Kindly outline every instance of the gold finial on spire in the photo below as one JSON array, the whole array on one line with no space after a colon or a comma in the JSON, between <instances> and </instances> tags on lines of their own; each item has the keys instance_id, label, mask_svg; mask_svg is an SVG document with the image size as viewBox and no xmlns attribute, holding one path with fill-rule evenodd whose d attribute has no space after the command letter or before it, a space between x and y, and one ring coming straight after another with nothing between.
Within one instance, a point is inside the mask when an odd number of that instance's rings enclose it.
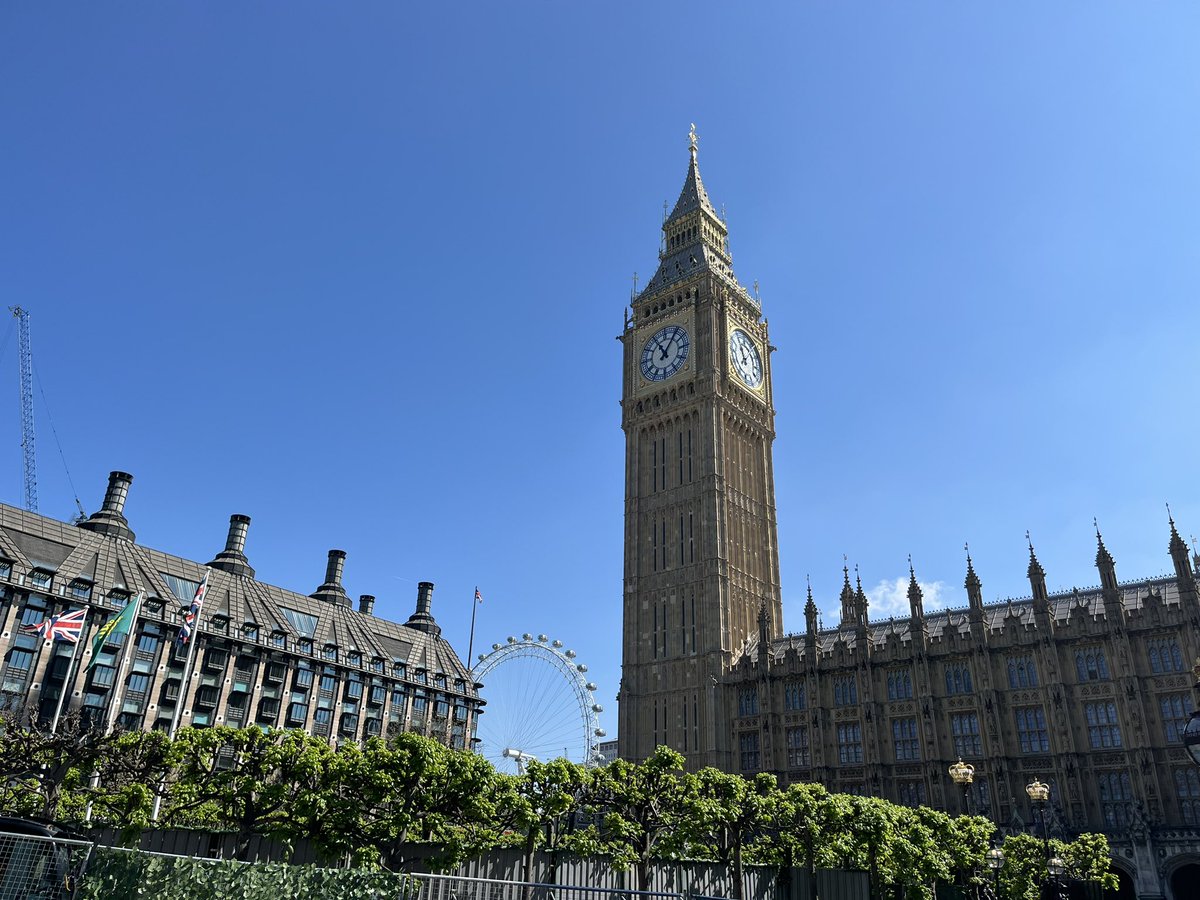
<instances>
[{"instance_id":1,"label":"gold finial on spire","mask_svg":"<svg viewBox=\"0 0 1200 900\"><path fill-rule=\"evenodd\" d=\"M697 135L695 123L691 123L689 134L689 149L692 156L695 157L697 153L698 135Z\"/></svg>"},{"instance_id":2,"label":"gold finial on spire","mask_svg":"<svg viewBox=\"0 0 1200 900\"><path fill-rule=\"evenodd\" d=\"M636 297L637 293L638 283L638 273L634 270L632 278L632 296Z\"/></svg>"}]
</instances>

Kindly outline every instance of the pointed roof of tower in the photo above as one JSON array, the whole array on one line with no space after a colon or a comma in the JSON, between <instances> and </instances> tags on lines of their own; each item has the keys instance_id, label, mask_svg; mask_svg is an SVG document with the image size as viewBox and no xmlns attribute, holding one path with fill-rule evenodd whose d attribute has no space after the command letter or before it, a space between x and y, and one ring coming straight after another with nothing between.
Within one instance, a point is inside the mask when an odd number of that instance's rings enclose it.
<instances>
[{"instance_id":1,"label":"pointed roof of tower","mask_svg":"<svg viewBox=\"0 0 1200 900\"><path fill-rule=\"evenodd\" d=\"M677 220L701 207L716 219L717 215L709 199L700 175L697 159L697 143L698 139L693 122L689 135L689 144L690 162L685 182L678 199L667 221Z\"/></svg>"},{"instance_id":2,"label":"pointed roof of tower","mask_svg":"<svg viewBox=\"0 0 1200 900\"><path fill-rule=\"evenodd\" d=\"M859 619L861 623L866 624L867 620L868 600L862 588L861 579L856 566L856 581L857 585L855 597Z\"/></svg>"},{"instance_id":3,"label":"pointed roof of tower","mask_svg":"<svg viewBox=\"0 0 1200 900\"><path fill-rule=\"evenodd\" d=\"M910 556L909 560L910 566L910 580L907 593L908 599L913 603L919 603L923 598L923 592L915 577L915 573Z\"/></svg>"},{"instance_id":4,"label":"pointed roof of tower","mask_svg":"<svg viewBox=\"0 0 1200 900\"><path fill-rule=\"evenodd\" d=\"M697 159L697 137L694 124L689 135L689 164L683 187L673 209L663 222L664 241L657 270L637 297L647 297L685 278L705 272L717 274L738 291L741 296L757 308L760 304L734 277L727 237L728 230L723 219L713 207L700 175Z\"/></svg>"},{"instance_id":5,"label":"pointed roof of tower","mask_svg":"<svg viewBox=\"0 0 1200 900\"><path fill-rule=\"evenodd\" d=\"M1045 572L1037 558L1030 537L1028 530L1026 534L1030 555L1030 562L1027 570L1027 574L1030 579L1036 578L1044 578Z\"/></svg>"},{"instance_id":6,"label":"pointed roof of tower","mask_svg":"<svg viewBox=\"0 0 1200 900\"><path fill-rule=\"evenodd\" d=\"M1187 552L1187 546L1179 534L1168 504L1167 508L1171 534L1169 548L1172 555L1181 552L1186 556Z\"/></svg>"},{"instance_id":7,"label":"pointed roof of tower","mask_svg":"<svg viewBox=\"0 0 1200 900\"><path fill-rule=\"evenodd\" d=\"M814 600L811 586L811 582L809 582L807 588L807 600L805 606L805 613L806 617L810 616L815 617L818 612L817 607Z\"/></svg>"},{"instance_id":8,"label":"pointed roof of tower","mask_svg":"<svg viewBox=\"0 0 1200 900\"><path fill-rule=\"evenodd\" d=\"M1095 518L1094 521L1098 547L1095 561L1098 568L1112 567L1115 564L1113 558L1107 549L1103 541L1101 533L1098 527L1098 523Z\"/></svg>"},{"instance_id":9,"label":"pointed roof of tower","mask_svg":"<svg viewBox=\"0 0 1200 900\"><path fill-rule=\"evenodd\" d=\"M967 560L967 570L964 585L967 589L977 589L981 587L981 582L973 568L973 563L969 551L969 545L964 545L967 552L966 558Z\"/></svg>"}]
</instances>

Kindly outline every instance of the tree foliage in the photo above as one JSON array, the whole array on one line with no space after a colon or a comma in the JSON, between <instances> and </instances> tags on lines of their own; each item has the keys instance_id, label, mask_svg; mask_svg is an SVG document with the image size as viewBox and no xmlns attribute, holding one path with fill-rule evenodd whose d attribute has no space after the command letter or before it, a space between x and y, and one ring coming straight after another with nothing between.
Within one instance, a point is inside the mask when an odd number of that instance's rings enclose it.
<instances>
[{"instance_id":1,"label":"tree foliage","mask_svg":"<svg viewBox=\"0 0 1200 900\"><path fill-rule=\"evenodd\" d=\"M443 870L498 844L522 849L525 880L554 882L561 854L604 856L615 869L635 868L638 889L649 890L653 862L686 858L722 861L730 866L739 892L745 862L777 866L782 878L795 869L842 868L868 871L874 895L908 899L932 898L936 884L957 883L967 890L991 879L983 864L996 829L983 817L954 817L926 807L908 808L874 798L835 794L816 784L778 785L773 775L736 776L712 768L689 774L682 755L663 746L640 765L619 759L595 770L562 760L531 762L523 775L499 775L484 758L412 733L334 746L299 731L224 727L181 730L173 741L164 734L91 729L77 716L64 717L53 735L41 724L15 715L0 721L0 813L49 817L68 824L90 819L133 833L150 826L156 793L164 800L158 824L234 832L238 859L249 859L256 835L289 843L305 838L330 862L404 870L416 863ZM1042 841L1020 834L1004 839L1005 861L998 875L1001 896L1015 900L1037 900L1046 876L1046 848ZM1115 888L1105 836L1088 834L1068 844L1052 839L1049 850L1064 859L1070 878ZM534 871L538 850L550 854L546 872Z\"/></svg>"}]
</instances>

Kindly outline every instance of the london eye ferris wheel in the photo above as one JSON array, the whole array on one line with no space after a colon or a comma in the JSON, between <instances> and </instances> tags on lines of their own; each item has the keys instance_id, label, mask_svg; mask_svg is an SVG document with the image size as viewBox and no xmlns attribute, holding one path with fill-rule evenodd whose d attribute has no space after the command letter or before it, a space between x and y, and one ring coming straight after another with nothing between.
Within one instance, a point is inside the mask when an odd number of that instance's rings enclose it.
<instances>
[{"instance_id":1,"label":"london eye ferris wheel","mask_svg":"<svg viewBox=\"0 0 1200 900\"><path fill-rule=\"evenodd\" d=\"M470 675L484 686L479 691L486 704L478 721L476 751L492 762L499 772L520 772L529 759L545 761L560 758L592 767L603 762L598 753L598 741L606 735L598 720L603 708L595 699L596 684L587 679L588 667L577 659L576 651L564 648L563 641L550 639L547 635L525 633L520 637L510 636L502 643L493 643L490 652L479 654Z\"/></svg>"}]
</instances>

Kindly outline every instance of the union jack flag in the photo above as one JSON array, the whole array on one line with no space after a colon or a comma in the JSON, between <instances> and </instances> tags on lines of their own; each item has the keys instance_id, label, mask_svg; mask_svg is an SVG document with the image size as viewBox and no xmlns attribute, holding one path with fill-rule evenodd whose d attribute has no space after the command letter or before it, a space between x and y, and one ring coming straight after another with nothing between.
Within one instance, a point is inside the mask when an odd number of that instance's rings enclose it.
<instances>
[{"instance_id":1,"label":"union jack flag","mask_svg":"<svg viewBox=\"0 0 1200 900\"><path fill-rule=\"evenodd\" d=\"M208 574L206 570L205 578L195 591L192 602L184 614L184 620L178 636L177 641L180 646L185 646L190 638L205 597L208 581Z\"/></svg>"},{"instance_id":2,"label":"union jack flag","mask_svg":"<svg viewBox=\"0 0 1200 900\"><path fill-rule=\"evenodd\" d=\"M28 630L35 631L41 635L44 641L64 641L76 644L80 639L84 622L89 611L85 608L53 616L39 624L26 626Z\"/></svg>"}]
</instances>

